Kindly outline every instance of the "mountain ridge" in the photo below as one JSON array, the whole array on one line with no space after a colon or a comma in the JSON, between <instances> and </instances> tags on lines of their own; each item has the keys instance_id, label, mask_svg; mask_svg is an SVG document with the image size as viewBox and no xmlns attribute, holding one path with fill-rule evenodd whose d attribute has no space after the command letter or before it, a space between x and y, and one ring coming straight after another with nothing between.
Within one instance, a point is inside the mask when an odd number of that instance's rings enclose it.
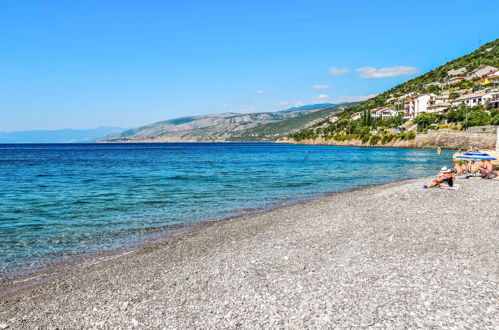
<instances>
[{"instance_id":1,"label":"mountain ridge","mask_svg":"<svg viewBox=\"0 0 499 330\"><path fill-rule=\"evenodd\" d=\"M106 136L97 142L208 142L245 141L249 140L256 141L263 141L275 139L268 134L257 134L258 130L257 128L263 125L270 125L278 123L282 126L282 122L295 118L302 117L320 111L334 108L333 112L337 112L338 105L329 103L323 103L290 108L283 110L272 112L237 113L231 112L227 113L180 117L157 122ZM285 133L291 133L291 130L286 130L285 125L279 129ZM253 130L251 134L245 133Z\"/></svg>"},{"instance_id":2,"label":"mountain ridge","mask_svg":"<svg viewBox=\"0 0 499 330\"><path fill-rule=\"evenodd\" d=\"M68 129L45 130L26 130L22 131L0 132L0 143L91 143L95 142L104 136L112 133L124 130L125 129L121 127L105 126L92 129Z\"/></svg>"}]
</instances>

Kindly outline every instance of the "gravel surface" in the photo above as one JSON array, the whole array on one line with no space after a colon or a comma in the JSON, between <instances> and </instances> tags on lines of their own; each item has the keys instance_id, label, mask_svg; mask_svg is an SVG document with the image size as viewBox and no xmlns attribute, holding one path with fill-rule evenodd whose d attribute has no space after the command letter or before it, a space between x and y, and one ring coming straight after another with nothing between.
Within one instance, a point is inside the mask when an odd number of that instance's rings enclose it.
<instances>
[{"instance_id":1,"label":"gravel surface","mask_svg":"<svg viewBox=\"0 0 499 330\"><path fill-rule=\"evenodd\" d=\"M143 247L128 255L104 262L44 284L27 289L0 300L0 328L14 329L21 328L290 328L360 327L405 328L462 328L493 329L499 324L497 266L499 203L499 182L484 180L459 180L461 190L421 189L430 179L420 179L367 188L240 218L217 222L201 230L172 238L165 242Z\"/></svg>"}]
</instances>

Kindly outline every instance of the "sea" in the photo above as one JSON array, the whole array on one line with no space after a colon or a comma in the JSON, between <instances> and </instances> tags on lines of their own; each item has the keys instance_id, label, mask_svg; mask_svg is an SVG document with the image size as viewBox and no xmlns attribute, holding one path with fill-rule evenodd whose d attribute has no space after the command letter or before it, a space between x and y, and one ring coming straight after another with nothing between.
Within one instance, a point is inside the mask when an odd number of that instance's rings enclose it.
<instances>
[{"instance_id":1,"label":"sea","mask_svg":"<svg viewBox=\"0 0 499 330\"><path fill-rule=\"evenodd\" d=\"M135 247L177 228L204 221L244 215L369 185L386 183L436 174L442 166L451 164L451 151L445 151L439 156L435 150L298 145L267 143L162 143L128 144L0 144L0 277L29 272L48 264L81 256Z\"/></svg>"}]
</instances>

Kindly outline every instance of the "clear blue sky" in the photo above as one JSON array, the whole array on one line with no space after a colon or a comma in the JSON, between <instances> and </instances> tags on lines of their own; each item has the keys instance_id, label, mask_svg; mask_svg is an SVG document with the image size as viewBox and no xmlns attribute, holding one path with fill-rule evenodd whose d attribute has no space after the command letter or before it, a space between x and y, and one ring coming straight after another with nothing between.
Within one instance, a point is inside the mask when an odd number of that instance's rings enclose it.
<instances>
[{"instance_id":1,"label":"clear blue sky","mask_svg":"<svg viewBox=\"0 0 499 330\"><path fill-rule=\"evenodd\" d=\"M269 111L287 108L294 105L352 100L375 94L457 57L461 56L498 37L499 22L496 18L499 6L497 1L405 1L257 0L226 1L126 0L45 1L3 0L0 5L0 131L36 129L89 128L100 126L132 127L176 117L211 113Z\"/></svg>"}]
</instances>

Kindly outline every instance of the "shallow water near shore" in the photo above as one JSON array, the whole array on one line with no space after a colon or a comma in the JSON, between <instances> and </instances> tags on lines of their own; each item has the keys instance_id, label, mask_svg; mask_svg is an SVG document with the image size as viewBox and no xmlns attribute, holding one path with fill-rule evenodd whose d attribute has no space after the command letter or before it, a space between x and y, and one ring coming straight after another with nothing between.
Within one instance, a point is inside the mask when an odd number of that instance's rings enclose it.
<instances>
[{"instance_id":1,"label":"shallow water near shore","mask_svg":"<svg viewBox=\"0 0 499 330\"><path fill-rule=\"evenodd\" d=\"M242 214L320 196L326 193L345 191L365 185L378 184L435 174L442 165L450 165L452 151L445 151L440 156L433 150L340 147L330 146L306 146L268 143L199 143L155 144L92 144L0 145L0 276L27 271L45 263L83 254L134 246L174 226Z\"/></svg>"}]
</instances>

